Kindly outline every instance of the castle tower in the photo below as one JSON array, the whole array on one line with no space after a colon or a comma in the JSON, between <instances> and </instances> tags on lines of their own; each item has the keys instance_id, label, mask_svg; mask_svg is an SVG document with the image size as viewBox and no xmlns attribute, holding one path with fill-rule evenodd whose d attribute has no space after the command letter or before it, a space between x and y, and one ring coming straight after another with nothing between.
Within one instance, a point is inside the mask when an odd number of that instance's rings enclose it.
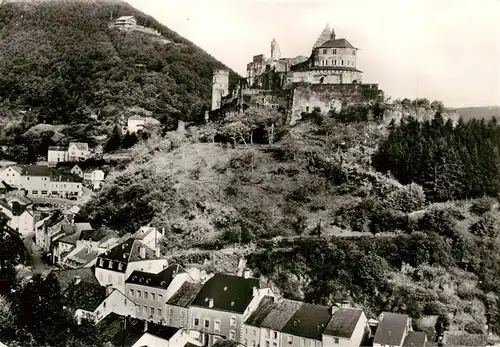
<instances>
[{"instance_id":1,"label":"castle tower","mask_svg":"<svg viewBox=\"0 0 500 347\"><path fill-rule=\"evenodd\" d=\"M329 41L332 33L334 34L332 30L330 28L329 24L326 24L326 26L318 38L316 42L313 47L313 49L314 49L320 46L326 42Z\"/></svg>"},{"instance_id":2,"label":"castle tower","mask_svg":"<svg viewBox=\"0 0 500 347\"><path fill-rule=\"evenodd\" d=\"M275 38L274 40L274 37L271 43L271 60L274 61L281 59L281 54L279 46Z\"/></svg>"},{"instance_id":3,"label":"castle tower","mask_svg":"<svg viewBox=\"0 0 500 347\"><path fill-rule=\"evenodd\" d=\"M215 70L213 75L212 88L212 105L211 110L215 110L221 107L221 102L222 98L228 95L229 91L229 71L225 70Z\"/></svg>"}]
</instances>

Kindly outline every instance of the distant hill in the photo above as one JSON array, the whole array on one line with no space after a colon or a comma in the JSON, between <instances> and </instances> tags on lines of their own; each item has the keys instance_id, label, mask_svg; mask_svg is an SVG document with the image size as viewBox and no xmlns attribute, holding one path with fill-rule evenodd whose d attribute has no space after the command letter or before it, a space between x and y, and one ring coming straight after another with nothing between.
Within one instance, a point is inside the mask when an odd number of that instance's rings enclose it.
<instances>
[{"instance_id":1,"label":"distant hill","mask_svg":"<svg viewBox=\"0 0 500 347\"><path fill-rule=\"evenodd\" d=\"M486 106L482 107L474 107L460 108L456 109L460 115L464 120L477 119L482 119L483 117L486 121L494 116L498 118L500 117L500 106Z\"/></svg>"},{"instance_id":2,"label":"distant hill","mask_svg":"<svg viewBox=\"0 0 500 347\"><path fill-rule=\"evenodd\" d=\"M0 115L15 110L31 108L41 122L65 124L85 121L88 107L101 116L117 115L124 107L139 106L151 111L156 118L173 117L191 119L200 115L210 105L212 71L216 68L226 68L223 64L194 44L123 1L95 1L85 0L63 1L46 0L42 1L0 1ZM111 19L126 15L135 16L139 24L159 31L165 40L139 32L124 32L108 29ZM235 80L237 74L231 73L231 81Z\"/></svg>"}]
</instances>

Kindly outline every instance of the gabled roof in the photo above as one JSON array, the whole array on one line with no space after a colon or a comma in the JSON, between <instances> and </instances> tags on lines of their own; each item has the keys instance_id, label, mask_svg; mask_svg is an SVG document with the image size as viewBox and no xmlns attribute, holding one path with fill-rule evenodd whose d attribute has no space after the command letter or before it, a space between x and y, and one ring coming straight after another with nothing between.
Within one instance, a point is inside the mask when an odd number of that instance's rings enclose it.
<instances>
[{"instance_id":1,"label":"gabled roof","mask_svg":"<svg viewBox=\"0 0 500 347\"><path fill-rule=\"evenodd\" d=\"M351 45L351 43L349 41L343 38L341 39L332 39L327 41L321 45L316 48L343 48L358 49Z\"/></svg>"},{"instance_id":2,"label":"gabled roof","mask_svg":"<svg viewBox=\"0 0 500 347\"><path fill-rule=\"evenodd\" d=\"M69 286L63 295L63 305L70 307L74 309L81 309L92 312L106 299L106 288L98 284L82 281L77 284L73 283L69 285Z\"/></svg>"},{"instance_id":3,"label":"gabled roof","mask_svg":"<svg viewBox=\"0 0 500 347\"><path fill-rule=\"evenodd\" d=\"M50 177L51 173L51 171L49 167L44 165L27 165L29 166L24 166L21 172L21 175L26 176L43 176Z\"/></svg>"},{"instance_id":4,"label":"gabled roof","mask_svg":"<svg viewBox=\"0 0 500 347\"><path fill-rule=\"evenodd\" d=\"M238 341L226 340L219 340L213 344L212 347L237 347L241 346L241 343L237 342Z\"/></svg>"},{"instance_id":5,"label":"gabled roof","mask_svg":"<svg viewBox=\"0 0 500 347\"><path fill-rule=\"evenodd\" d=\"M5 170L10 169L19 173L21 173L23 169L22 167L15 165L11 166L10 166L6 168L5 169Z\"/></svg>"},{"instance_id":6,"label":"gabled roof","mask_svg":"<svg viewBox=\"0 0 500 347\"><path fill-rule=\"evenodd\" d=\"M259 280L255 278L247 278L236 276L217 273L204 284L201 290L191 305L209 308L209 300L213 298L213 305L212 309L216 310L220 310L238 313L243 313L253 298L253 288L259 288Z\"/></svg>"},{"instance_id":7,"label":"gabled roof","mask_svg":"<svg viewBox=\"0 0 500 347\"><path fill-rule=\"evenodd\" d=\"M68 149L72 147L73 146L75 146L78 150L83 151L88 151L88 143L76 142L70 142L68 146Z\"/></svg>"},{"instance_id":8,"label":"gabled roof","mask_svg":"<svg viewBox=\"0 0 500 347\"><path fill-rule=\"evenodd\" d=\"M404 347L424 347L426 342L426 336L425 332L418 332L410 331L407 335L404 341L403 346Z\"/></svg>"},{"instance_id":9,"label":"gabled roof","mask_svg":"<svg viewBox=\"0 0 500 347\"><path fill-rule=\"evenodd\" d=\"M330 307L320 305L316 305L305 303L304 302L292 317L287 323L282 330L283 333L312 339L321 340L322 334L327 324L331 317L331 311Z\"/></svg>"},{"instance_id":10,"label":"gabled roof","mask_svg":"<svg viewBox=\"0 0 500 347\"><path fill-rule=\"evenodd\" d=\"M178 328L156 324L153 324L149 323L148 326L146 333L150 334L163 339L167 341L169 341L180 329Z\"/></svg>"},{"instance_id":11,"label":"gabled roof","mask_svg":"<svg viewBox=\"0 0 500 347\"><path fill-rule=\"evenodd\" d=\"M122 333L122 324L126 319L126 317L118 315L114 313L110 313L97 324L96 327L100 334L104 343L110 342L115 346L132 347L143 335L144 321L135 318L127 319L126 328L126 334Z\"/></svg>"},{"instance_id":12,"label":"gabled roof","mask_svg":"<svg viewBox=\"0 0 500 347\"><path fill-rule=\"evenodd\" d=\"M48 151L62 151L66 152L68 149L67 147L59 146L49 146L48 149Z\"/></svg>"},{"instance_id":13,"label":"gabled roof","mask_svg":"<svg viewBox=\"0 0 500 347\"><path fill-rule=\"evenodd\" d=\"M135 17L133 16L122 16L116 19L117 21L121 20L125 20L132 19Z\"/></svg>"},{"instance_id":14,"label":"gabled roof","mask_svg":"<svg viewBox=\"0 0 500 347\"><path fill-rule=\"evenodd\" d=\"M134 115L130 117L129 116L128 120L145 120L145 117L143 117L139 115Z\"/></svg>"},{"instance_id":15,"label":"gabled roof","mask_svg":"<svg viewBox=\"0 0 500 347\"><path fill-rule=\"evenodd\" d=\"M404 335L407 324L408 317L407 315L385 312L384 311L383 317L377 328L374 338L373 343L383 344L388 345L401 345Z\"/></svg>"},{"instance_id":16,"label":"gabled roof","mask_svg":"<svg viewBox=\"0 0 500 347\"><path fill-rule=\"evenodd\" d=\"M90 250L85 247L73 254L66 258L65 262L69 264L73 264L79 266L84 266L86 265L96 258L97 258L98 254L97 252L93 251Z\"/></svg>"},{"instance_id":17,"label":"gabled roof","mask_svg":"<svg viewBox=\"0 0 500 347\"><path fill-rule=\"evenodd\" d=\"M131 275L127 278L126 283L135 284L151 287L167 289L170 284L178 273L183 273L187 272L177 264L169 266L157 274L134 270Z\"/></svg>"},{"instance_id":18,"label":"gabled roof","mask_svg":"<svg viewBox=\"0 0 500 347\"><path fill-rule=\"evenodd\" d=\"M79 269L55 270L50 272L55 275L58 281L61 288L61 292L63 293L75 279L75 276L79 276L82 282L84 281L89 283L100 284L95 276L92 268L77 268Z\"/></svg>"},{"instance_id":19,"label":"gabled roof","mask_svg":"<svg viewBox=\"0 0 500 347\"><path fill-rule=\"evenodd\" d=\"M252 313L245 322L244 324L259 327L265 327L261 325L271 311L275 306L274 298L266 295L261 300L258 306ZM286 320L288 321L290 317ZM275 330L280 330L279 328ZM274 330L276 329L271 329Z\"/></svg>"},{"instance_id":20,"label":"gabled roof","mask_svg":"<svg viewBox=\"0 0 500 347\"><path fill-rule=\"evenodd\" d=\"M111 268L112 270L121 272L125 272L126 268L126 264L130 262L152 259L156 258L154 250L144 245L141 241L129 238L123 242L111 249L111 250L100 255L97 266L104 268L109 269L109 262L112 261L113 262ZM140 256L140 247L145 247L145 257L143 260ZM100 259L103 259L103 266L100 265ZM119 263L123 264L121 270L118 265Z\"/></svg>"},{"instance_id":21,"label":"gabled roof","mask_svg":"<svg viewBox=\"0 0 500 347\"><path fill-rule=\"evenodd\" d=\"M196 283L189 282L185 281L182 285L177 291L167 302L167 304L182 307L188 307L196 297L203 285Z\"/></svg>"},{"instance_id":22,"label":"gabled roof","mask_svg":"<svg viewBox=\"0 0 500 347\"><path fill-rule=\"evenodd\" d=\"M326 335L344 338L351 338L354 331L361 317L363 312L361 309L349 308L339 308L332 316L325 329L323 333Z\"/></svg>"}]
</instances>

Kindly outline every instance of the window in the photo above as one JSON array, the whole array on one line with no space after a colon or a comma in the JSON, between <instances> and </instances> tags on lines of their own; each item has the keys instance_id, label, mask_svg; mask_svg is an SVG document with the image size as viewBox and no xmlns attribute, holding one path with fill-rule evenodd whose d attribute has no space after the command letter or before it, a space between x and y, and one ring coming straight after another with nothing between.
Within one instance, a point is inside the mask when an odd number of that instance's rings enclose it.
<instances>
[{"instance_id":1,"label":"window","mask_svg":"<svg viewBox=\"0 0 500 347\"><path fill-rule=\"evenodd\" d=\"M248 344L248 343L247 339L245 339L244 338L243 343L246 347Z\"/></svg>"},{"instance_id":2,"label":"window","mask_svg":"<svg viewBox=\"0 0 500 347\"><path fill-rule=\"evenodd\" d=\"M334 60L334 65L337 65L337 60Z\"/></svg>"},{"instance_id":3,"label":"window","mask_svg":"<svg viewBox=\"0 0 500 347\"><path fill-rule=\"evenodd\" d=\"M151 293L151 300L156 300L156 297L155 293Z\"/></svg>"},{"instance_id":4,"label":"window","mask_svg":"<svg viewBox=\"0 0 500 347\"><path fill-rule=\"evenodd\" d=\"M151 315L154 315L155 313L155 308L154 307L150 307L150 311Z\"/></svg>"},{"instance_id":5,"label":"window","mask_svg":"<svg viewBox=\"0 0 500 347\"><path fill-rule=\"evenodd\" d=\"M334 338L334 342L337 344L339 344L339 338Z\"/></svg>"},{"instance_id":6,"label":"window","mask_svg":"<svg viewBox=\"0 0 500 347\"><path fill-rule=\"evenodd\" d=\"M147 314L147 307L145 306L143 306L143 314Z\"/></svg>"},{"instance_id":7,"label":"window","mask_svg":"<svg viewBox=\"0 0 500 347\"><path fill-rule=\"evenodd\" d=\"M148 299L148 292L144 292L144 299Z\"/></svg>"},{"instance_id":8,"label":"window","mask_svg":"<svg viewBox=\"0 0 500 347\"><path fill-rule=\"evenodd\" d=\"M33 195L37 195L38 193L38 191L37 190L33 190L32 193Z\"/></svg>"},{"instance_id":9,"label":"window","mask_svg":"<svg viewBox=\"0 0 500 347\"><path fill-rule=\"evenodd\" d=\"M121 264L120 262L118 265L118 270L122 270L123 266L122 262Z\"/></svg>"},{"instance_id":10,"label":"window","mask_svg":"<svg viewBox=\"0 0 500 347\"><path fill-rule=\"evenodd\" d=\"M270 347L270 342L269 341L265 341L265 345L266 347Z\"/></svg>"},{"instance_id":11,"label":"window","mask_svg":"<svg viewBox=\"0 0 500 347\"><path fill-rule=\"evenodd\" d=\"M288 336L288 344L292 344L293 342L293 337L292 336Z\"/></svg>"},{"instance_id":12,"label":"window","mask_svg":"<svg viewBox=\"0 0 500 347\"><path fill-rule=\"evenodd\" d=\"M108 266L108 268L112 269L113 262L110 260Z\"/></svg>"},{"instance_id":13,"label":"window","mask_svg":"<svg viewBox=\"0 0 500 347\"><path fill-rule=\"evenodd\" d=\"M138 290L137 291L137 297L140 298L142 297L142 292Z\"/></svg>"},{"instance_id":14,"label":"window","mask_svg":"<svg viewBox=\"0 0 500 347\"><path fill-rule=\"evenodd\" d=\"M162 301L163 299L163 295L162 294L158 294L158 301Z\"/></svg>"},{"instance_id":15,"label":"window","mask_svg":"<svg viewBox=\"0 0 500 347\"><path fill-rule=\"evenodd\" d=\"M124 304L126 307L127 303L127 299L124 299Z\"/></svg>"},{"instance_id":16,"label":"window","mask_svg":"<svg viewBox=\"0 0 500 347\"><path fill-rule=\"evenodd\" d=\"M46 190L42 190L41 193L43 195L47 195L48 192Z\"/></svg>"},{"instance_id":17,"label":"window","mask_svg":"<svg viewBox=\"0 0 500 347\"><path fill-rule=\"evenodd\" d=\"M220 331L221 325L221 321L219 320L215 320L214 323L214 330L216 331Z\"/></svg>"},{"instance_id":18,"label":"window","mask_svg":"<svg viewBox=\"0 0 500 347\"><path fill-rule=\"evenodd\" d=\"M355 55L356 54L356 50L353 50L353 53L351 54Z\"/></svg>"},{"instance_id":19,"label":"window","mask_svg":"<svg viewBox=\"0 0 500 347\"><path fill-rule=\"evenodd\" d=\"M333 49L333 54L337 54L337 50L335 49Z\"/></svg>"},{"instance_id":20,"label":"window","mask_svg":"<svg viewBox=\"0 0 500 347\"><path fill-rule=\"evenodd\" d=\"M323 49L323 54L328 54L328 50L327 49Z\"/></svg>"},{"instance_id":21,"label":"window","mask_svg":"<svg viewBox=\"0 0 500 347\"><path fill-rule=\"evenodd\" d=\"M235 331L231 330L229 333L229 340L233 340L234 341L236 337Z\"/></svg>"},{"instance_id":22,"label":"window","mask_svg":"<svg viewBox=\"0 0 500 347\"><path fill-rule=\"evenodd\" d=\"M301 344L300 342L301 346L305 346L306 344L306 339L305 338L301 338Z\"/></svg>"},{"instance_id":23,"label":"window","mask_svg":"<svg viewBox=\"0 0 500 347\"><path fill-rule=\"evenodd\" d=\"M256 347L256 341L252 341L252 347Z\"/></svg>"},{"instance_id":24,"label":"window","mask_svg":"<svg viewBox=\"0 0 500 347\"><path fill-rule=\"evenodd\" d=\"M103 308L106 308L106 302L104 300L103 304Z\"/></svg>"},{"instance_id":25,"label":"window","mask_svg":"<svg viewBox=\"0 0 500 347\"><path fill-rule=\"evenodd\" d=\"M108 282L112 283L112 274L108 274Z\"/></svg>"},{"instance_id":26,"label":"window","mask_svg":"<svg viewBox=\"0 0 500 347\"><path fill-rule=\"evenodd\" d=\"M199 326L199 318L194 318L194 323L193 321L194 326Z\"/></svg>"},{"instance_id":27,"label":"window","mask_svg":"<svg viewBox=\"0 0 500 347\"><path fill-rule=\"evenodd\" d=\"M273 347L277 347L277 343L275 342L273 342Z\"/></svg>"},{"instance_id":28,"label":"window","mask_svg":"<svg viewBox=\"0 0 500 347\"><path fill-rule=\"evenodd\" d=\"M341 64L343 67L344 64L344 60L341 60Z\"/></svg>"},{"instance_id":29,"label":"window","mask_svg":"<svg viewBox=\"0 0 500 347\"><path fill-rule=\"evenodd\" d=\"M162 316L162 309L160 308L158 308L157 312L158 316Z\"/></svg>"},{"instance_id":30,"label":"window","mask_svg":"<svg viewBox=\"0 0 500 347\"><path fill-rule=\"evenodd\" d=\"M209 328L210 326L210 321L209 319L205 319L204 322L204 326L205 328Z\"/></svg>"},{"instance_id":31,"label":"window","mask_svg":"<svg viewBox=\"0 0 500 347\"><path fill-rule=\"evenodd\" d=\"M278 334L275 330L273 333L274 340L275 339L279 338L278 337Z\"/></svg>"},{"instance_id":32,"label":"window","mask_svg":"<svg viewBox=\"0 0 500 347\"><path fill-rule=\"evenodd\" d=\"M347 64L348 67L350 65L350 61L348 59Z\"/></svg>"},{"instance_id":33,"label":"window","mask_svg":"<svg viewBox=\"0 0 500 347\"><path fill-rule=\"evenodd\" d=\"M103 267L104 264L103 259L100 259L99 262L99 266Z\"/></svg>"},{"instance_id":34,"label":"window","mask_svg":"<svg viewBox=\"0 0 500 347\"><path fill-rule=\"evenodd\" d=\"M265 330L266 334L266 338L270 338L270 330L268 329Z\"/></svg>"},{"instance_id":35,"label":"window","mask_svg":"<svg viewBox=\"0 0 500 347\"><path fill-rule=\"evenodd\" d=\"M236 326L236 319L235 317L231 317L230 320L230 326Z\"/></svg>"},{"instance_id":36,"label":"window","mask_svg":"<svg viewBox=\"0 0 500 347\"><path fill-rule=\"evenodd\" d=\"M169 311L169 315L172 316L173 316L173 312L174 314L173 310L174 312L173 308L170 308Z\"/></svg>"}]
</instances>

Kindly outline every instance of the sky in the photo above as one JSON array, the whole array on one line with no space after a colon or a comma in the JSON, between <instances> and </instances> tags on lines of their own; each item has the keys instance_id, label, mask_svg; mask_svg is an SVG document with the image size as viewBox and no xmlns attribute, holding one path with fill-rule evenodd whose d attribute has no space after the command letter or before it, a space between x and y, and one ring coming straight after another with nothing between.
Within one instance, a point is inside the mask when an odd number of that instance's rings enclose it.
<instances>
[{"instance_id":1,"label":"sky","mask_svg":"<svg viewBox=\"0 0 500 347\"><path fill-rule=\"evenodd\" d=\"M275 37L279 45L282 57L309 56L313 45L327 23L334 29L338 38L345 38L358 49L357 68L363 71L363 83L378 83L380 88L393 99L423 97L444 102L446 106L455 107L500 105L500 0L226 0L127 0L132 6L154 17L161 23L193 42L242 76L246 76L246 65L254 55L263 54L270 57L270 43Z\"/></svg>"}]
</instances>

